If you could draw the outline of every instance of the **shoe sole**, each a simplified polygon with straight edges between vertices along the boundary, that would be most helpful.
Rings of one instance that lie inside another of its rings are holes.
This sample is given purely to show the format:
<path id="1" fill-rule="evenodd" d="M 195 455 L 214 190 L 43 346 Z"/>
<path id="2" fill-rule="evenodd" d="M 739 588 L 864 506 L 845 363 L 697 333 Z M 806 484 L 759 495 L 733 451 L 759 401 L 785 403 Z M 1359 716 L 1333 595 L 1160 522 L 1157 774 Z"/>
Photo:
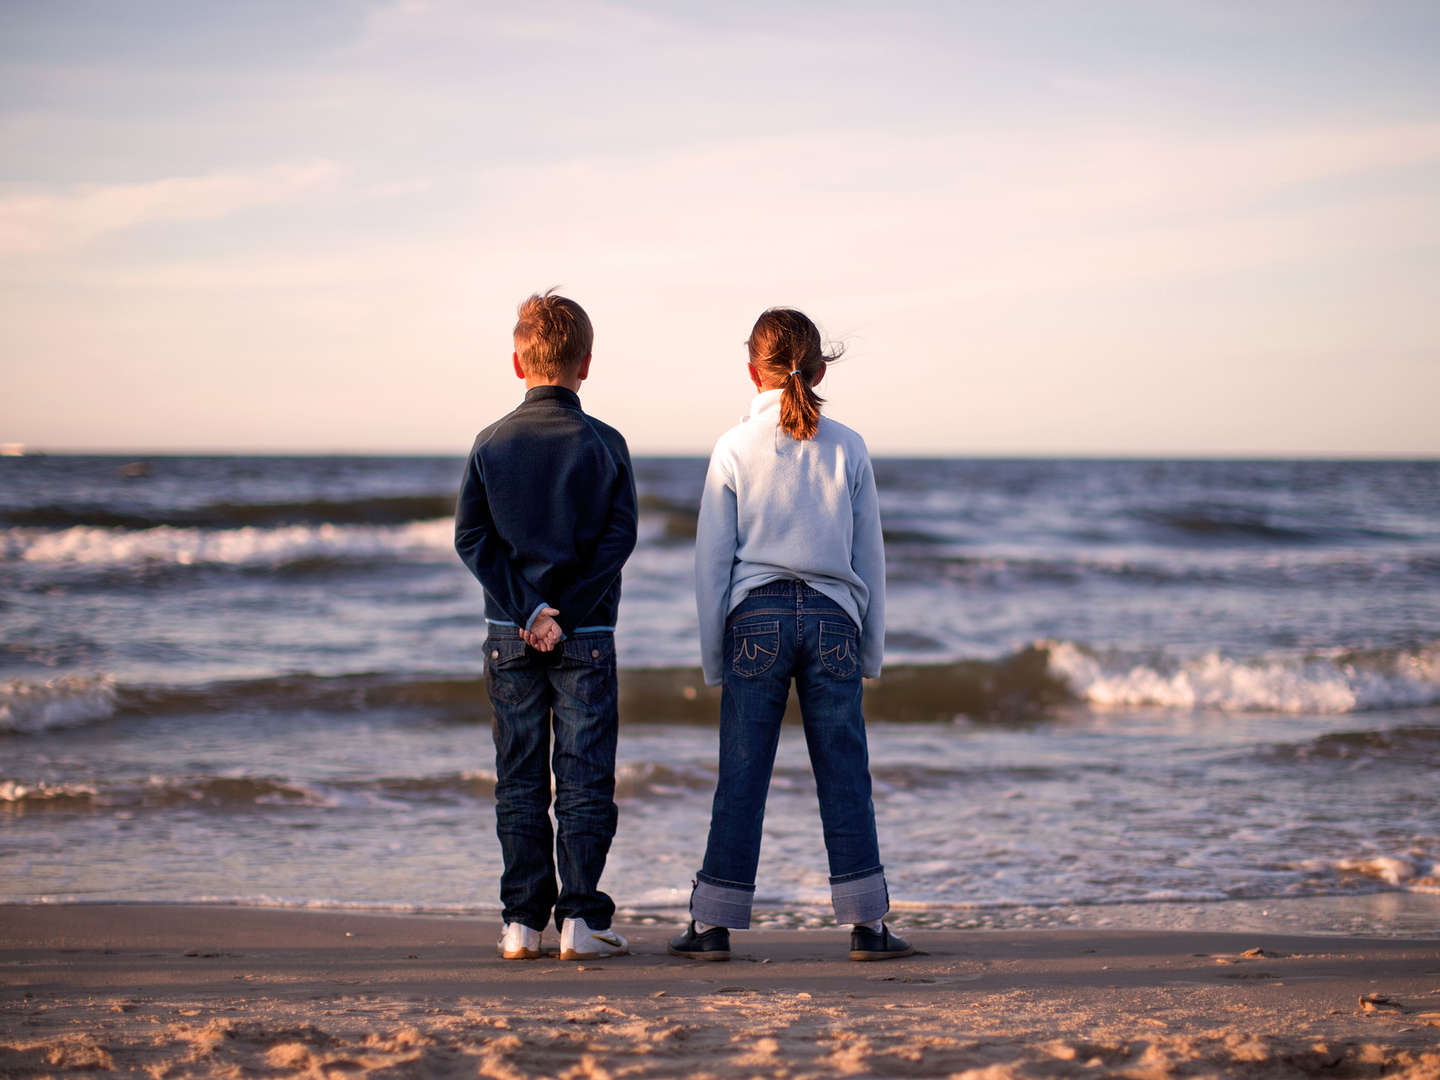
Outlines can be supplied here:
<path id="1" fill-rule="evenodd" d="M 594 952 L 580 952 L 574 949 L 564 950 L 560 953 L 560 960 L 592 960 L 624 955 L 628 955 L 628 948 Z"/>
<path id="2" fill-rule="evenodd" d="M 711 950 L 707 951 L 689 951 L 677 949 L 673 946 L 667 946 L 667 952 L 671 955 L 688 959 L 711 961 L 729 961 L 732 954 L 728 951 Z"/>
<path id="3" fill-rule="evenodd" d="M 501 951 L 501 957 L 506 960 L 529 959 L 538 959 L 542 954 L 540 950 L 522 949 L 511 951 Z"/>
<path id="4" fill-rule="evenodd" d="M 879 961 L 902 958 L 914 955 L 916 950 L 912 947 L 899 951 L 880 951 L 852 950 L 849 955 L 851 961 Z"/>

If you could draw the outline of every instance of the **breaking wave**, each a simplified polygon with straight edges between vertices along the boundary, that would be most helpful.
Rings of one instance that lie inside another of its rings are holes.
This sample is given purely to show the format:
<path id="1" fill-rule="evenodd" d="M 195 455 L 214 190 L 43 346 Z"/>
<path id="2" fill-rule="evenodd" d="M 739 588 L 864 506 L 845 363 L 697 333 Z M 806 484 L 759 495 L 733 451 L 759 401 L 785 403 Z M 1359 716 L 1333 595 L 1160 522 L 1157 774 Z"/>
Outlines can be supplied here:
<path id="1" fill-rule="evenodd" d="M 1265 712 L 1338 714 L 1385 709 L 1410 708 L 1440 704 L 1440 642 L 1412 650 L 1335 651 L 1298 657 L 1268 655 L 1250 659 L 1231 658 L 1215 652 L 1184 660 L 1141 660 L 1116 652 L 1099 652 L 1070 642 L 1046 642 L 1042 646 L 1049 658 L 1049 668 L 1081 700 L 1101 706 L 1145 706 L 1225 712 Z"/>
<path id="2" fill-rule="evenodd" d="M 22 526 L 0 530 L 0 561 L 47 569 L 115 570 L 210 567 L 279 571 L 331 566 L 408 563 L 458 565 L 453 546 L 453 518 L 449 516 L 387 524 L 383 515 L 368 524 L 330 521 L 257 525 L 227 528 L 168 523 L 135 528 L 87 523 L 56 529 Z M 693 524 L 687 534 L 668 517 L 646 514 L 640 523 L 644 541 L 663 547 L 672 542 L 693 542 Z"/>
<path id="3" fill-rule="evenodd" d="M 1331 715 L 1440 705 L 1440 642 L 1414 649 L 1337 652 L 1299 657 L 1232 658 L 1213 653 L 1188 659 L 1141 658 L 1067 642 L 1042 642 L 998 659 L 890 666 L 865 690 L 866 713 L 872 720 L 898 722 L 1002 721 L 1038 718 L 1051 709 L 1079 703 L 1103 707 L 1146 707 L 1222 713 L 1271 712 Z M 112 675 L 66 676 L 44 681 L 11 680 L 0 685 L 0 733 L 27 734 L 121 717 L 266 711 L 365 712 L 376 709 L 416 709 L 457 722 L 489 722 L 489 707 L 483 679 L 477 675 L 359 673 L 333 676 L 302 674 L 186 685 L 118 684 Z M 620 704 L 625 723 L 713 724 L 719 708 L 719 689 L 705 686 L 698 668 L 621 668 Z M 1312 753 L 1336 755 L 1382 749 L 1374 739 L 1429 739 L 1428 728 L 1379 734 L 1329 735 Z"/>
<path id="4" fill-rule="evenodd" d="M 426 562 L 453 562 L 453 522 L 447 518 L 390 526 L 325 524 L 284 526 L 273 528 L 247 527 L 223 530 L 165 526 L 136 530 L 83 525 L 56 531 L 23 528 L 7 530 L 0 538 L 0 556 L 7 560 L 36 564 L 90 568 L 161 566 L 208 566 L 280 568 L 321 562 L 388 561 L 397 557 Z"/>
<path id="5" fill-rule="evenodd" d="M 44 681 L 8 680 L 0 684 L 0 733 L 28 733 L 87 724 L 114 715 L 118 688 L 110 675 L 67 675 Z"/>
<path id="6" fill-rule="evenodd" d="M 1356 884 L 1372 883 L 1406 891 L 1440 894 L 1440 863 L 1423 856 L 1408 853 L 1397 855 L 1382 855 L 1372 854 L 1336 859 L 1311 859 L 1300 862 L 1295 868 L 1320 876 L 1334 876 L 1345 882 Z"/>

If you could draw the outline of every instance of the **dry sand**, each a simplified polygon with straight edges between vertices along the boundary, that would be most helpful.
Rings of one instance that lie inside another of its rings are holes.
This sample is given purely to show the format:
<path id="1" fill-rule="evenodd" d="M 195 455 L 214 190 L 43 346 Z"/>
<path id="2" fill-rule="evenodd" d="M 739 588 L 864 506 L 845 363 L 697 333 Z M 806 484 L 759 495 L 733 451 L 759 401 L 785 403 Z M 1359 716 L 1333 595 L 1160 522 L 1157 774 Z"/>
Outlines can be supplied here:
<path id="1" fill-rule="evenodd" d="M 974 1077 L 1440 1077 L 1440 941 L 1180 932 L 1070 931 L 923 932 L 912 936 L 926 955 L 881 963 L 850 963 L 842 931 L 756 931 L 734 936 L 737 959 L 727 964 L 685 961 L 664 954 L 669 927 L 628 928 L 634 955 L 599 962 L 501 961 L 494 953 L 494 920 L 176 906 L 0 906 L 0 1076 L 435 1077 Z"/>

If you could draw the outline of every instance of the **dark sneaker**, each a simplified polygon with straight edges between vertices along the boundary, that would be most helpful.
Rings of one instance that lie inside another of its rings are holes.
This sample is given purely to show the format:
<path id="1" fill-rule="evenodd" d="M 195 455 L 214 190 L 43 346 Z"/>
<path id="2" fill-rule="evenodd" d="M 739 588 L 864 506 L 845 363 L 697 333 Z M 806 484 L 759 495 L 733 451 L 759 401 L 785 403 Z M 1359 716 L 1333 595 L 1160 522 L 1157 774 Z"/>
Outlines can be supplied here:
<path id="1" fill-rule="evenodd" d="M 703 933 L 697 933 L 693 919 L 684 932 L 670 939 L 667 948 L 668 954 L 698 960 L 727 961 L 731 958 L 728 928 L 722 927 L 713 927 Z"/>
<path id="2" fill-rule="evenodd" d="M 916 951 L 908 942 L 891 932 L 886 924 L 882 923 L 882 928 L 878 932 L 862 926 L 855 926 L 852 931 L 850 946 L 850 960 L 855 961 L 873 961 L 893 959 L 913 955 Z"/>

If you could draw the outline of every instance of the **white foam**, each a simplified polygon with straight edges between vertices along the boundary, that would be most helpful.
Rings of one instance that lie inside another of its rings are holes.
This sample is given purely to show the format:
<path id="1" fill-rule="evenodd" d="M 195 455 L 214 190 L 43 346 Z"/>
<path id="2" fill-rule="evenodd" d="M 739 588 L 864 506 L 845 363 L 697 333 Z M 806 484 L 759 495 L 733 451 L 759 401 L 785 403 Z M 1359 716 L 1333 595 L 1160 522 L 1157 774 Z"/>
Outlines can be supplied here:
<path id="1" fill-rule="evenodd" d="M 31 563 L 98 567 L 154 564 L 186 566 L 194 565 L 277 566 L 316 558 L 345 559 L 390 558 L 400 554 L 412 559 L 454 560 L 453 523 L 449 518 L 390 526 L 336 525 L 295 525 L 267 528 L 212 529 L 163 527 L 139 530 L 78 526 L 61 530 L 11 529 L 0 535 L 0 551 L 5 559 Z"/>
<path id="2" fill-rule="evenodd" d="M 1385 855 L 1369 854 L 1338 859 L 1317 858 L 1304 860 L 1297 864 L 1297 868 L 1313 874 L 1327 874 L 1338 873 L 1343 878 L 1362 878 L 1386 885 L 1403 892 L 1440 894 L 1440 861 L 1431 860 L 1419 852 L 1413 852 L 1403 855 Z"/>
<path id="3" fill-rule="evenodd" d="M 110 717 L 115 711 L 116 688 L 113 675 L 66 675 L 42 682 L 11 680 L 0 684 L 0 732 L 29 733 L 83 724 Z"/>
<path id="4" fill-rule="evenodd" d="M 1393 886 L 1400 886 L 1419 876 L 1418 868 L 1412 860 L 1389 856 L 1370 856 L 1340 860 L 1334 865 L 1337 870 L 1358 874 L 1383 881 Z"/>
<path id="5" fill-rule="evenodd" d="M 1292 713 L 1337 714 L 1379 709 L 1416 707 L 1440 703 L 1440 647 L 1434 644 L 1412 652 L 1402 652 L 1360 660 L 1343 653 L 1304 657 L 1268 656 L 1243 661 L 1212 652 L 1162 668 L 1116 656 L 1101 656 L 1071 642 L 1041 642 L 1038 646 L 1048 651 L 1050 672 L 1065 681 L 1079 698 L 1101 706 L 1149 706 L 1229 712 L 1260 711 Z"/>
<path id="6" fill-rule="evenodd" d="M 54 784 L 43 782 L 28 784 L 13 780 L 2 780 L 0 784 L 0 803 L 12 803 L 94 797 L 99 791 L 94 785 L 82 783 L 60 783 Z"/>

